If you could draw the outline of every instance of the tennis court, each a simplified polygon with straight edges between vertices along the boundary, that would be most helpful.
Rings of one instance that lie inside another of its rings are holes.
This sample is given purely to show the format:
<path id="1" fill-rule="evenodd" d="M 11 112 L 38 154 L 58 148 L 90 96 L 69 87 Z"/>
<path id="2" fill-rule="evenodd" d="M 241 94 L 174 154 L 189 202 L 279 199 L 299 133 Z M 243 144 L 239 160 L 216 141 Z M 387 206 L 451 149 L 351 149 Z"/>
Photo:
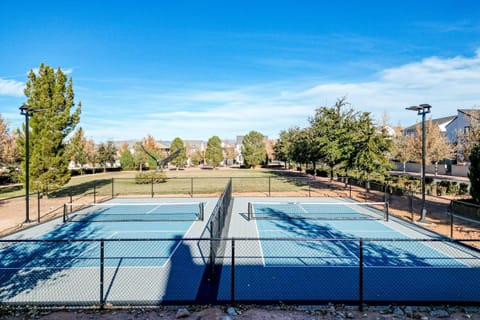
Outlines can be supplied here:
<path id="1" fill-rule="evenodd" d="M 207 243 L 202 249 L 203 241 L 181 241 L 185 238 L 199 236 L 205 227 L 204 214 L 209 215 L 218 199 L 207 198 L 199 199 L 165 199 L 159 200 L 133 199 L 117 199 L 99 204 L 66 204 L 63 219 L 52 222 L 36 230 L 30 230 L 28 235 L 22 235 L 26 240 L 1 243 L 0 258 L 0 301 L 7 303 L 36 303 L 47 304 L 51 302 L 97 304 L 100 296 L 107 302 L 119 304 L 150 304 L 162 301 L 179 301 L 195 299 L 207 262 L 205 257 L 209 255 Z M 172 265 L 183 265 L 184 269 L 172 269 Z M 103 287 L 100 293 L 98 284 L 102 276 Z"/>
<path id="2" fill-rule="evenodd" d="M 236 286 L 233 293 L 237 301 L 356 301 L 361 300 L 370 301 L 480 301 L 480 253 L 472 248 L 449 241 L 438 235 L 416 226 L 388 217 L 386 205 L 379 203 L 363 204 L 335 198 L 313 198 L 269 199 L 266 203 L 264 198 L 235 198 L 230 236 L 236 238 L 234 245 L 234 269 L 231 262 L 232 255 L 226 250 L 219 300 L 228 300 L 232 292 L 229 282 L 234 272 Z"/>

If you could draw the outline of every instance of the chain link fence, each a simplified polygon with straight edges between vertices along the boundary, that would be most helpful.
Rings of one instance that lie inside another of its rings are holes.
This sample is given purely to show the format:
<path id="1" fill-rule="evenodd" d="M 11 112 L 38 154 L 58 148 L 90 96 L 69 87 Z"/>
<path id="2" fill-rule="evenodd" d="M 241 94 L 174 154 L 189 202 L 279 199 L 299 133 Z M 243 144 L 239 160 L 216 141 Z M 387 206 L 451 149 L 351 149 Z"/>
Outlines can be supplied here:
<path id="1" fill-rule="evenodd" d="M 0 305 L 74 306 L 85 307 L 152 306 L 173 304 L 212 303 L 307 303 L 341 303 L 358 304 L 361 308 L 364 304 L 417 303 L 429 304 L 450 303 L 475 304 L 480 303 L 480 253 L 472 248 L 479 240 L 469 240 L 463 243 L 451 240 L 433 239 L 302 239 L 282 238 L 222 239 L 224 249 L 216 258 L 214 276 L 210 275 L 210 239 L 113 239 L 91 240 L 0 240 Z"/>

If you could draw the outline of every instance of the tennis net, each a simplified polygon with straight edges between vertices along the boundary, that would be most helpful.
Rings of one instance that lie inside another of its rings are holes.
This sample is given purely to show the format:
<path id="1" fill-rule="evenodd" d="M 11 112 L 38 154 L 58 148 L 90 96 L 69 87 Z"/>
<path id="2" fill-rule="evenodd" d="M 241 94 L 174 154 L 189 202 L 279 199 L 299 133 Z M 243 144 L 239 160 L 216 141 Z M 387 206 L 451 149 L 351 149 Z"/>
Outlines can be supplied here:
<path id="1" fill-rule="evenodd" d="M 268 219 L 277 220 L 300 219 L 327 220 L 384 220 L 388 221 L 388 202 L 372 202 L 360 203 L 340 202 L 310 203 L 288 202 L 248 202 L 248 219 Z"/>
<path id="2" fill-rule="evenodd" d="M 107 222 L 164 221 L 186 221 L 203 220 L 204 214 L 204 202 L 198 203 L 96 203 L 94 204 L 90 203 L 86 204 L 80 203 L 64 203 L 63 222 Z"/>

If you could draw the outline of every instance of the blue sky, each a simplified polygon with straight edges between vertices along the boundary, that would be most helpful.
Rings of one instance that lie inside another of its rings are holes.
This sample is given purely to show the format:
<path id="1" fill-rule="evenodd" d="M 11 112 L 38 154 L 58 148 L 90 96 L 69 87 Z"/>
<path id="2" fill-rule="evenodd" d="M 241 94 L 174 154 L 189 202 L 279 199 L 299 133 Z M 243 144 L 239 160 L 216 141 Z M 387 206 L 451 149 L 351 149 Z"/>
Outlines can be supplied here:
<path id="1" fill-rule="evenodd" d="M 26 100 L 22 93 L 29 70 L 37 68 L 43 62 L 55 68 L 60 67 L 73 78 L 76 100 L 83 103 L 81 122 L 87 137 L 99 142 L 108 140 L 139 139 L 149 134 L 160 140 L 170 140 L 178 136 L 184 139 L 207 139 L 215 134 L 227 140 L 255 129 L 274 139 L 281 130 L 294 126 L 305 126 L 317 107 L 331 104 L 344 95 L 353 108 L 359 111 L 369 111 L 379 123 L 386 113 L 391 125 L 410 125 L 419 121 L 419 117 L 404 107 L 424 103 L 431 104 L 433 118 L 454 115 L 459 108 L 479 108 L 480 101 L 480 2 L 475 0 L 327 1 L 131 1 L 124 0 L 108 1 L 43 1 L 1 0 L 0 8 L 0 112 L 14 129 L 24 121 L 17 108 Z"/>

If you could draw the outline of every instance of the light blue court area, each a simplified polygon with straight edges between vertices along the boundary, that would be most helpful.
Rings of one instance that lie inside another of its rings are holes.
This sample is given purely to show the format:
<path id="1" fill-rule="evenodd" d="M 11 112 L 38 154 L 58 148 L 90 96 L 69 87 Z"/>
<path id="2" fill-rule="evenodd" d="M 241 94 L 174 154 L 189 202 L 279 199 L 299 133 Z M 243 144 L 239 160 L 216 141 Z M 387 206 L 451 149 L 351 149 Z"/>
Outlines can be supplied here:
<path id="1" fill-rule="evenodd" d="M 433 301 L 437 302 L 480 301 L 480 253 L 473 248 L 451 241 L 411 223 L 401 221 L 393 217 L 386 219 L 381 205 L 371 209 L 363 204 L 358 206 L 346 200 L 344 205 L 327 203 L 343 200 L 332 198 L 270 198 L 267 204 L 263 198 L 235 198 L 230 235 L 235 238 L 235 262 L 233 274 L 235 278 L 235 296 L 237 300 L 254 301 L 356 301 L 360 300 L 381 302 L 406 301 Z M 228 300 L 228 288 L 232 270 L 228 245 L 222 275 L 220 297 Z M 242 241 L 242 234 L 251 239 Z"/>

